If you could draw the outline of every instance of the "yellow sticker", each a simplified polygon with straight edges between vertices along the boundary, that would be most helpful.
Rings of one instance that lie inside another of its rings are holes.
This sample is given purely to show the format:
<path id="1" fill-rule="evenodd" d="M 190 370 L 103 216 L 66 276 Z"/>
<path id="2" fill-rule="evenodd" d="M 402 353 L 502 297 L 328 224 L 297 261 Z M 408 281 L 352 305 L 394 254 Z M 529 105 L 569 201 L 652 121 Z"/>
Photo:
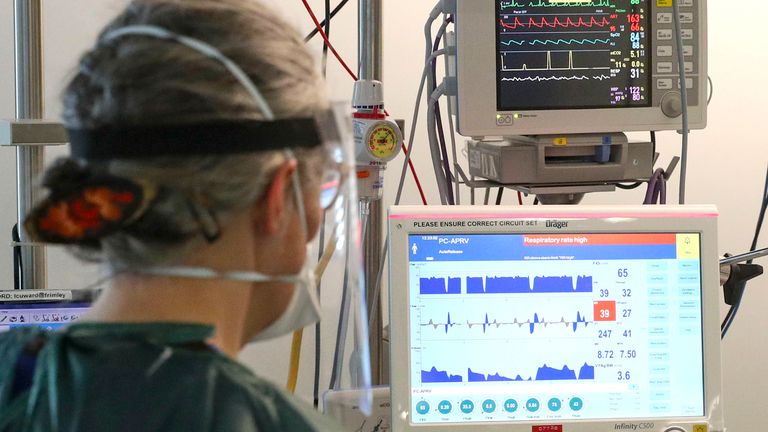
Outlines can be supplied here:
<path id="1" fill-rule="evenodd" d="M 555 138 L 553 141 L 554 145 L 559 146 L 567 146 L 567 138 L 563 137 L 559 138 Z"/>
<path id="2" fill-rule="evenodd" d="M 708 425 L 694 425 L 693 430 L 692 432 L 708 432 Z"/>
<path id="3" fill-rule="evenodd" d="M 657 7 L 672 7 L 673 5 L 672 0 L 657 0 Z M 695 431 L 693 432 L 697 432 L 699 431 Z"/>
<path id="4" fill-rule="evenodd" d="M 700 255 L 700 241 L 699 234 L 677 234 L 676 238 L 677 248 L 677 260 L 686 259 L 698 259 Z"/>

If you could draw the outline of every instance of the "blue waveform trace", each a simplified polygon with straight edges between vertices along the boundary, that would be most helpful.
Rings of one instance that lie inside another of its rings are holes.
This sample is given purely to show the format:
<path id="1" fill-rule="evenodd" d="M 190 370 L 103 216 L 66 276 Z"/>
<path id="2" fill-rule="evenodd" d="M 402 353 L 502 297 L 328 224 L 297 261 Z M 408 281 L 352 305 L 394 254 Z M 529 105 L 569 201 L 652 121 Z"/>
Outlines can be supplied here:
<path id="1" fill-rule="evenodd" d="M 420 294 L 425 295 L 456 294 L 461 294 L 461 278 L 448 278 L 447 287 L 445 278 L 420 278 L 419 286 L 420 290 Z"/>
<path id="2" fill-rule="evenodd" d="M 527 44 L 532 46 L 541 45 L 545 46 L 548 45 L 558 45 L 565 44 L 570 45 L 577 44 L 582 45 L 589 44 L 593 45 L 610 43 L 610 39 L 560 39 L 555 40 L 547 39 L 545 40 L 535 39 L 531 41 L 527 41 L 523 40 L 519 41 L 515 40 L 503 41 L 500 43 L 507 46 L 512 46 L 512 44 L 520 46 Z"/>
<path id="3" fill-rule="evenodd" d="M 439 371 L 436 367 L 432 367 L 430 371 L 421 370 L 421 379 L 422 383 L 452 383 L 463 382 L 463 377 L 460 375 L 449 375 L 447 371 Z"/>
<path id="4" fill-rule="evenodd" d="M 574 287 L 573 278 L 569 276 L 551 277 L 547 276 L 534 278 L 532 288 L 529 277 L 493 277 L 489 276 L 485 278 L 485 286 L 483 286 L 483 277 L 466 277 L 467 294 L 511 294 L 534 293 L 589 293 L 593 292 L 593 281 L 592 276 L 578 276 Z"/>
<path id="5" fill-rule="evenodd" d="M 471 368 L 467 368 L 467 382 L 515 382 L 538 381 L 556 381 L 579 380 L 594 380 L 594 367 L 585 362 L 579 370 L 578 374 L 572 369 L 565 365 L 560 369 L 553 368 L 545 364 L 538 368 L 535 376 L 530 376 L 526 378 L 518 374 L 513 378 L 498 373 L 490 374 L 485 374 L 473 371 Z"/>
<path id="6" fill-rule="evenodd" d="M 577 332 L 579 324 L 583 324 L 585 329 L 592 322 L 587 320 L 586 316 L 582 315 L 581 312 L 577 312 L 575 321 L 567 321 L 564 317 L 557 321 L 547 321 L 539 316 L 538 312 L 534 314 L 533 320 L 520 321 L 516 318 L 511 322 L 502 322 L 495 319 L 491 321 L 487 312 L 483 322 L 474 322 L 467 321 L 466 326 L 470 329 L 476 326 L 482 326 L 484 335 L 489 327 L 499 328 L 503 326 L 516 326 L 520 327 L 527 326 L 530 334 L 534 333 L 537 326 L 564 325 L 567 327 L 572 328 L 573 332 Z M 436 322 L 431 318 L 429 322 L 420 324 L 423 327 L 431 326 L 435 329 L 443 327 L 446 334 L 448 334 L 449 329 L 456 326 L 462 326 L 464 324 L 453 321 L 449 312 L 445 323 Z"/>

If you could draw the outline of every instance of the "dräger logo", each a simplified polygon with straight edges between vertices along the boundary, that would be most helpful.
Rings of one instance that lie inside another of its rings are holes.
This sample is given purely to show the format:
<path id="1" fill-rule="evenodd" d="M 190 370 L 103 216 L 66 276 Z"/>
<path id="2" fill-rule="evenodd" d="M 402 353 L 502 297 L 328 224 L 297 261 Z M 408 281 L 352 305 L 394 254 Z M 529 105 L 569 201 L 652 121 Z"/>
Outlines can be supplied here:
<path id="1" fill-rule="evenodd" d="M 564 221 L 563 221 L 550 220 L 546 221 L 546 227 L 549 228 L 563 229 L 568 227 L 568 222 Z"/>

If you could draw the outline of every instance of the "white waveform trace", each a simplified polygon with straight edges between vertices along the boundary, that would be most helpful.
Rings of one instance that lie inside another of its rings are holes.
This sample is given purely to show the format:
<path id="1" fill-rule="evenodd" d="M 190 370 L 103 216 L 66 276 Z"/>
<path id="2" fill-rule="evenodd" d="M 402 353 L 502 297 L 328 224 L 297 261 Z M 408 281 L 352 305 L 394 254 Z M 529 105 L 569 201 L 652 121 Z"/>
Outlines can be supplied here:
<path id="1" fill-rule="evenodd" d="M 519 82 L 524 82 L 528 81 L 532 82 L 555 81 L 571 81 L 576 80 L 580 81 L 593 79 L 601 81 L 606 80 L 611 78 L 610 76 L 606 75 L 593 76 L 591 77 L 583 75 L 579 76 L 573 75 L 575 76 L 557 76 L 543 77 L 539 76 L 527 77 L 522 77 L 502 78 L 502 81 Z"/>

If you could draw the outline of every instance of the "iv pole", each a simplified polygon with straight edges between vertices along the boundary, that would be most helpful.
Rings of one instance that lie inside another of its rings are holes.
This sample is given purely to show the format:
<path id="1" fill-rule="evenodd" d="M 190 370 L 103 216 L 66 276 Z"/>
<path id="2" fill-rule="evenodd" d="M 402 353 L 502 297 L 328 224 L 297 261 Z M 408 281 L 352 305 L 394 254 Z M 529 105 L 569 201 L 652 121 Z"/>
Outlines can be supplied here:
<path id="1" fill-rule="evenodd" d="M 41 120 L 44 114 L 43 93 L 42 26 L 42 9 L 41 0 L 14 0 L 14 25 L 16 121 L 22 123 L 27 120 Z M 22 225 L 25 216 L 40 196 L 40 191 L 36 184 L 43 170 L 44 164 L 44 146 L 39 144 L 26 143 L 17 145 L 17 214 L 20 239 L 22 243 L 29 241 Z M 23 266 L 21 275 L 22 289 L 46 289 L 46 259 L 45 250 L 41 247 L 27 245 L 23 246 L 15 245 L 21 248 L 21 262 Z"/>
<path id="2" fill-rule="evenodd" d="M 383 364 L 383 324 L 381 302 L 381 295 L 373 299 L 376 283 L 375 278 L 379 270 L 382 250 L 383 224 L 383 211 L 382 200 L 370 201 L 368 221 L 363 242 L 364 269 L 367 297 L 366 301 L 368 313 L 375 309 L 377 315 L 370 318 L 371 325 L 369 342 L 370 348 L 372 385 L 380 385 L 384 383 L 385 375 Z M 358 0 L 358 63 L 358 76 L 360 80 L 373 80 L 382 81 L 382 0 Z"/>

